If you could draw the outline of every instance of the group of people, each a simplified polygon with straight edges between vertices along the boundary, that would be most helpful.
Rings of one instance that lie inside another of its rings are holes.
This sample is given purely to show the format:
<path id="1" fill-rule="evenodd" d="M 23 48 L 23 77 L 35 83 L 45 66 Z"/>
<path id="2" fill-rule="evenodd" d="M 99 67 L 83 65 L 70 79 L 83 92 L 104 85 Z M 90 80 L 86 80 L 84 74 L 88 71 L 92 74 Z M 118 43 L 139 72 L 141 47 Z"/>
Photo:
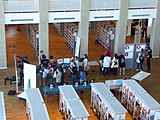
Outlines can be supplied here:
<path id="1" fill-rule="evenodd" d="M 103 76 L 107 76 L 109 71 L 111 70 L 109 69 L 112 69 L 113 75 L 117 75 L 118 68 L 120 68 L 119 74 L 121 75 L 121 74 L 125 75 L 125 66 L 126 66 L 125 62 L 125 58 L 123 54 L 120 54 L 119 57 L 117 53 L 116 52 L 112 58 L 112 52 L 110 50 L 106 49 L 104 53 L 105 54 L 101 56 L 102 68 L 102 70 Z"/>
<path id="2" fill-rule="evenodd" d="M 82 61 L 82 66 L 79 65 L 79 60 L 77 56 L 73 56 L 70 60 L 69 66 L 66 67 L 64 63 L 62 63 L 61 62 L 60 67 L 57 62 L 54 58 L 53 56 L 50 56 L 48 60 L 46 57 L 43 51 L 41 51 L 40 58 L 40 66 L 42 82 L 41 84 L 43 84 L 44 80 L 48 85 L 54 84 L 53 85 L 57 86 L 65 84 L 64 78 L 65 80 L 65 75 L 66 69 L 70 71 L 70 81 L 66 81 L 69 83 L 74 85 L 75 83 L 79 81 L 82 84 L 83 81 L 85 81 L 87 76 L 88 76 L 88 71 L 87 73 L 88 67 L 88 58 L 87 54 L 84 54 L 83 63 Z"/>
<path id="3" fill-rule="evenodd" d="M 147 59 L 146 60 L 147 69 L 147 72 L 150 72 L 151 68 L 151 63 L 152 55 L 152 51 L 148 43 L 146 49 L 147 50 L 141 49 L 141 50 L 138 54 L 136 59 L 137 67 L 136 71 L 142 70 L 143 69 L 145 54 L 146 56 Z"/>
<path id="4" fill-rule="evenodd" d="M 125 75 L 125 71 L 126 63 L 125 56 L 122 54 L 118 55 L 116 52 L 112 58 L 112 51 L 111 51 L 107 49 L 106 49 L 104 53 L 105 54 L 101 56 L 100 61 L 101 61 L 102 73 L 104 77 L 107 76 L 109 71 L 112 71 L 113 75 L 117 75 L 118 69 L 119 67 L 119 75 Z M 136 60 L 137 65 L 136 68 L 137 68 L 136 71 L 138 71 L 142 70 L 144 65 L 145 57 L 146 55 L 146 60 L 147 70 L 145 71 L 150 72 L 151 68 L 152 51 L 149 45 L 150 44 L 147 44 L 146 49 L 147 50 L 141 49 L 141 50 L 138 54 Z"/>

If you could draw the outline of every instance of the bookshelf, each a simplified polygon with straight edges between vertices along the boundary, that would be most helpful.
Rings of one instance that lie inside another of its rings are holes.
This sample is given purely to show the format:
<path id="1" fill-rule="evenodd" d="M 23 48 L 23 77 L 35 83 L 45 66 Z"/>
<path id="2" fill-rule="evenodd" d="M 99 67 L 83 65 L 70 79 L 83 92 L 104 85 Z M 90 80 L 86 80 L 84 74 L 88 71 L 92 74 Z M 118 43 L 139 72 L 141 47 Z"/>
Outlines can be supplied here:
<path id="1" fill-rule="evenodd" d="M 100 41 L 99 42 L 104 48 L 109 49 L 109 47 L 112 51 L 114 50 L 114 46 L 115 32 L 115 28 L 116 30 L 114 22 L 108 21 L 104 22 L 97 22 L 97 33 L 96 40 Z"/>
<path id="2" fill-rule="evenodd" d="M 68 47 L 68 49 L 69 47 L 74 54 L 75 48 L 75 37 L 78 32 L 78 23 L 64 23 L 64 40 L 66 43 Z"/>
<path id="3" fill-rule="evenodd" d="M 33 48 L 34 48 L 35 53 L 38 58 L 39 54 L 39 36 L 38 25 L 37 24 L 34 24 L 30 25 L 24 25 L 24 29 L 25 33 L 30 40 L 31 43 Z"/>
<path id="4" fill-rule="evenodd" d="M 53 23 L 53 27 L 54 29 L 58 34 L 58 35 L 62 36 L 64 33 L 64 23 Z"/>

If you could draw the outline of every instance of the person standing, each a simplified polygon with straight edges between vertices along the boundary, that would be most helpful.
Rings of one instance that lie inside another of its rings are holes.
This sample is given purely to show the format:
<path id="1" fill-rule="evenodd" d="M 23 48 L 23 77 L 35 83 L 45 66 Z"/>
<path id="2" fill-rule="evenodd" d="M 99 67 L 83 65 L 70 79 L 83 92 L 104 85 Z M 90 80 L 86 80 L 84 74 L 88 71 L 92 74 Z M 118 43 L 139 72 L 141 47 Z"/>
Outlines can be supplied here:
<path id="1" fill-rule="evenodd" d="M 123 54 L 120 54 L 119 59 L 119 64 L 120 70 L 119 74 L 121 75 L 121 74 L 125 75 L 125 69 L 126 65 L 125 62 L 125 58 Z"/>
<path id="2" fill-rule="evenodd" d="M 88 55 L 86 54 L 84 54 L 84 57 L 82 65 L 83 65 L 83 68 L 85 72 L 86 76 L 88 76 L 89 75 L 87 71 L 89 69 L 88 60 Z"/>
<path id="3" fill-rule="evenodd" d="M 40 53 L 40 64 L 43 64 L 43 61 L 46 57 L 44 54 L 43 50 L 41 50 Z"/>
<path id="4" fill-rule="evenodd" d="M 65 72 L 64 63 L 62 63 L 60 68 L 61 74 L 62 72 L 61 81 L 61 85 L 65 84 L 64 83 L 64 76 Z"/>
<path id="5" fill-rule="evenodd" d="M 107 54 L 104 58 L 102 65 L 103 63 L 103 76 L 108 75 L 108 73 L 110 66 L 111 62 L 111 58 L 109 54 Z"/>
<path id="6" fill-rule="evenodd" d="M 111 66 L 113 74 L 113 75 L 117 75 L 117 71 L 118 65 L 119 64 L 118 61 L 118 55 L 115 53 L 114 57 L 113 57 Z"/>
<path id="7" fill-rule="evenodd" d="M 146 41 L 145 39 L 146 45 L 149 44 L 150 44 L 150 36 L 149 34 L 147 38 L 146 36 Z"/>
<path id="8" fill-rule="evenodd" d="M 144 49 L 142 48 L 140 52 L 139 51 L 138 56 L 136 60 L 137 64 L 137 68 L 136 71 L 142 70 L 143 68 L 144 58 L 145 54 L 144 53 Z"/>
<path id="9" fill-rule="evenodd" d="M 147 72 L 150 72 L 151 68 L 151 63 L 152 55 L 152 51 L 150 47 L 148 47 L 147 56 L 147 63 L 146 61 L 147 67 Z"/>
<path id="10" fill-rule="evenodd" d="M 86 80 L 86 75 L 82 67 L 80 70 L 80 84 L 82 84 L 82 82 Z"/>
<path id="11" fill-rule="evenodd" d="M 61 72 L 59 68 L 58 69 L 57 67 L 56 72 L 54 77 L 56 78 L 56 86 L 60 86 L 61 82 L 62 73 Z"/>
<path id="12" fill-rule="evenodd" d="M 71 84 L 74 85 L 75 83 L 76 82 L 77 82 L 78 73 L 76 63 L 74 61 L 74 64 L 72 68 L 69 68 L 69 69 L 71 73 Z"/>

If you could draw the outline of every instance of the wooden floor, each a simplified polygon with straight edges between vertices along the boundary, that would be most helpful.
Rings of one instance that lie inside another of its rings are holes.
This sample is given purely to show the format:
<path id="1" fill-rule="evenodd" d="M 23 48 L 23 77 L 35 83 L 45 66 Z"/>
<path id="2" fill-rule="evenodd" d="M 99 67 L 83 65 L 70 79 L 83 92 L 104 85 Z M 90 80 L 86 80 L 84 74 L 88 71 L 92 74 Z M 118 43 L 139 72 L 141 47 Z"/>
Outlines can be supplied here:
<path id="1" fill-rule="evenodd" d="M 7 26 L 6 33 L 6 38 L 7 40 L 6 44 L 7 48 L 7 57 L 8 69 L 6 70 L 0 70 L 0 91 L 3 91 L 4 93 L 6 110 L 7 120 L 27 120 L 26 113 L 25 105 L 25 101 L 17 99 L 16 95 L 10 96 L 7 95 L 8 90 L 15 89 L 15 85 L 10 85 L 8 81 L 7 86 L 3 86 L 3 78 L 6 76 L 10 76 L 15 75 L 14 69 L 14 65 L 13 54 L 16 53 L 16 55 L 24 56 L 28 56 L 29 60 L 32 64 L 37 64 L 38 62 L 37 57 L 36 59 L 35 54 L 29 40 L 26 36 L 22 28 L 21 31 L 17 31 L 16 26 Z M 152 69 L 151 71 L 152 75 L 140 83 L 158 102 L 160 102 L 160 86 L 159 88 L 160 82 L 159 78 L 160 72 L 160 59 L 153 59 L 152 62 Z M 54 30 L 50 26 L 50 33 L 49 37 L 50 45 L 49 43 L 50 49 L 49 54 L 54 56 L 55 58 L 59 58 L 70 57 L 73 55 L 69 49 L 66 46 L 64 42 L 63 37 L 57 35 Z M 58 110 L 59 96 L 49 95 L 48 98 L 48 102 L 46 102 L 47 109 L 51 120 L 60 120 L 63 118 Z M 100 57 L 100 55 L 104 53 L 104 48 L 99 45 L 95 45 L 94 43 L 95 39 L 95 35 L 90 35 L 89 38 L 89 59 L 98 61 Z M 82 93 L 78 93 L 88 111 L 90 115 L 89 120 L 98 120 L 91 109 L 89 108 L 90 102 L 90 92 L 86 92 Z M 99 73 L 97 82 L 98 81 L 105 81 L 105 80 L 122 78 L 125 76 L 118 76 L 120 75 L 115 76 L 109 75 L 106 78 L 102 77 L 100 73 Z M 134 70 L 127 70 L 126 73 L 126 77 L 129 78 L 136 73 Z M 127 120 L 131 120 L 131 118 L 127 113 Z M 128 38 L 127 41 L 129 40 Z"/>

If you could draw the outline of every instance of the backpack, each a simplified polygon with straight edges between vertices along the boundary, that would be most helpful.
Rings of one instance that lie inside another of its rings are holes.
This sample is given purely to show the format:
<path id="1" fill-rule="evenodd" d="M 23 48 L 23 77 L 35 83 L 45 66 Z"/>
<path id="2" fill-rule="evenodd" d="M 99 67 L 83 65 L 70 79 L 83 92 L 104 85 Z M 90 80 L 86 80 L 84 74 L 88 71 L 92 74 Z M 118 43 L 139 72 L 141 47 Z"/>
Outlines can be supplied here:
<path id="1" fill-rule="evenodd" d="M 121 58 L 121 63 L 125 63 L 125 59 L 123 58 Z"/>
<path id="2" fill-rule="evenodd" d="M 8 95 L 12 95 L 16 94 L 16 90 L 9 90 L 8 93 Z"/>
<path id="3" fill-rule="evenodd" d="M 141 61 L 145 60 L 144 59 L 144 55 L 142 54 L 140 54 L 139 59 Z"/>

